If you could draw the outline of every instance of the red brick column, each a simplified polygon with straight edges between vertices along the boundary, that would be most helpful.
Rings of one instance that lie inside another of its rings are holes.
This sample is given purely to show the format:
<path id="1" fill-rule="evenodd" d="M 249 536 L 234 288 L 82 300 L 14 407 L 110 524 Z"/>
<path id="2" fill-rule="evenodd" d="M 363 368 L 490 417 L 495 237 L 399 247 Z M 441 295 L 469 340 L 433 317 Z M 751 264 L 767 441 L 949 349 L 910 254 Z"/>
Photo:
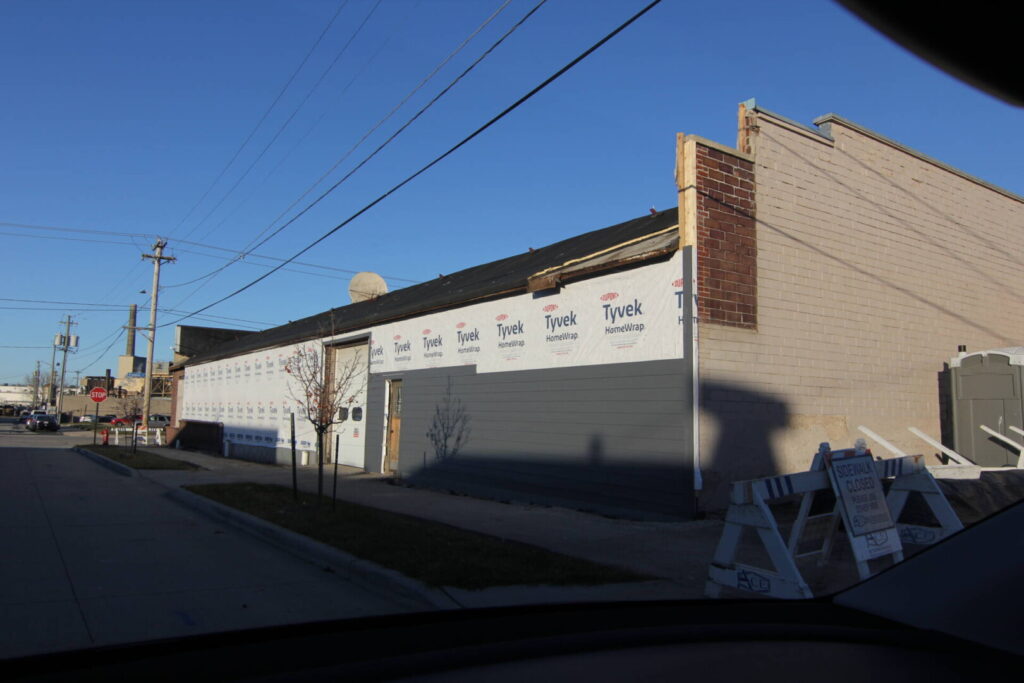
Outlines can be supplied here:
<path id="1" fill-rule="evenodd" d="M 755 222 L 754 171 L 752 162 L 698 142 L 696 146 L 697 202 L 697 246 L 700 263 L 698 275 L 699 314 L 702 322 L 757 329 L 757 248 Z"/>

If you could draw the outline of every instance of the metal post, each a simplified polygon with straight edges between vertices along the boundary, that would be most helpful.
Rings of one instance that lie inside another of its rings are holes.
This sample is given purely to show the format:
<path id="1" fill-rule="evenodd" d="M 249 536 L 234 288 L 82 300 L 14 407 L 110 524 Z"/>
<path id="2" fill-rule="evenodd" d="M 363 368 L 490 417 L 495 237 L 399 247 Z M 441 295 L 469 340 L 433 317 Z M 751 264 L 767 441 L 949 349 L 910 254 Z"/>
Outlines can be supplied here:
<path id="1" fill-rule="evenodd" d="M 340 441 L 340 434 L 336 434 L 335 447 L 333 454 L 333 480 L 332 503 L 332 511 L 334 511 L 336 506 L 337 478 L 337 472 L 339 455 Z"/>
<path id="2" fill-rule="evenodd" d="M 290 415 L 290 420 L 291 434 L 290 439 L 292 467 L 293 491 L 293 498 L 298 501 L 297 478 L 296 444 L 295 429 L 295 415 L 293 411 Z"/>
<path id="3" fill-rule="evenodd" d="M 95 402 L 95 419 L 93 423 L 93 445 L 96 445 L 96 432 L 99 424 L 98 420 L 99 402 Z"/>
<path id="4" fill-rule="evenodd" d="M 148 430 L 148 422 L 151 406 L 153 365 L 157 310 L 158 304 L 160 269 L 163 261 L 174 261 L 173 257 L 163 257 L 163 250 L 166 245 L 166 241 L 158 239 L 154 246 L 154 254 L 144 254 L 143 258 L 153 259 L 154 267 L 152 285 L 150 301 L 151 301 L 147 341 L 147 356 L 144 385 L 144 399 L 142 421 L 143 428 Z"/>

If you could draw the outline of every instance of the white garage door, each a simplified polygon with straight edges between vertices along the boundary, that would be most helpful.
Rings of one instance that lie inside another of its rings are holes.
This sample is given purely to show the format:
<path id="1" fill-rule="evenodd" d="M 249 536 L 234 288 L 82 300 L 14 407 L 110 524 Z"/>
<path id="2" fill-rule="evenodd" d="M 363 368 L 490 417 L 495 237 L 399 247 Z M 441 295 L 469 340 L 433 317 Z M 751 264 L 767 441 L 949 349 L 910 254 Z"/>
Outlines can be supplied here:
<path id="1" fill-rule="evenodd" d="M 366 409 L 368 366 L 368 344 L 361 344 L 336 348 L 334 352 L 335 363 L 334 368 L 335 377 L 350 377 L 343 398 L 340 416 L 345 418 L 342 423 L 334 425 L 330 438 L 329 448 L 333 451 L 336 436 L 338 436 L 339 449 L 338 464 L 363 468 L 364 464 L 366 421 Z"/>

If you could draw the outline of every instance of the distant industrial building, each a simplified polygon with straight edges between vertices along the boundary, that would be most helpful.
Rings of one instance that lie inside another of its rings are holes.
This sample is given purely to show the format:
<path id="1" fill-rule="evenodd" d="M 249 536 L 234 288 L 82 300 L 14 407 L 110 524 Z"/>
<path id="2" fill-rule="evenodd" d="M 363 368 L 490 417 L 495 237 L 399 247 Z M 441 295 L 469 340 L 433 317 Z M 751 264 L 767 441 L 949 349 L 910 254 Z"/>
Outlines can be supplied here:
<path id="1" fill-rule="evenodd" d="M 38 388 L 28 385 L 16 385 L 4 384 L 0 386 L 0 404 L 17 405 L 29 406 L 34 404 L 39 393 Z"/>

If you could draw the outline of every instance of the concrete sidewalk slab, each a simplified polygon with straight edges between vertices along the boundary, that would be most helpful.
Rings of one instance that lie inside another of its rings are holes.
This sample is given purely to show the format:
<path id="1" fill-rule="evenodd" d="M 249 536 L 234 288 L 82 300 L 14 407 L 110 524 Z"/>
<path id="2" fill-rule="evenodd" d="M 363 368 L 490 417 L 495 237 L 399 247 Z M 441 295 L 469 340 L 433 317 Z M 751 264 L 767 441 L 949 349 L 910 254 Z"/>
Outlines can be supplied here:
<path id="1" fill-rule="evenodd" d="M 364 472 L 356 468 L 340 466 L 338 470 L 338 498 L 345 501 L 437 522 L 501 538 L 525 543 L 574 557 L 633 571 L 673 583 L 672 597 L 702 598 L 708 565 L 721 532 L 722 522 L 717 520 L 682 522 L 645 522 L 609 518 L 563 508 L 505 503 L 397 485 L 388 477 Z M 155 453 L 199 465 L 200 470 L 140 470 L 139 475 L 173 488 L 194 484 L 247 482 L 291 486 L 292 468 L 253 463 L 169 448 L 148 448 Z M 300 489 L 306 492 L 316 492 L 316 467 L 299 467 L 297 476 Z M 324 491 L 329 496 L 332 486 L 332 467 L 326 466 Z"/>

